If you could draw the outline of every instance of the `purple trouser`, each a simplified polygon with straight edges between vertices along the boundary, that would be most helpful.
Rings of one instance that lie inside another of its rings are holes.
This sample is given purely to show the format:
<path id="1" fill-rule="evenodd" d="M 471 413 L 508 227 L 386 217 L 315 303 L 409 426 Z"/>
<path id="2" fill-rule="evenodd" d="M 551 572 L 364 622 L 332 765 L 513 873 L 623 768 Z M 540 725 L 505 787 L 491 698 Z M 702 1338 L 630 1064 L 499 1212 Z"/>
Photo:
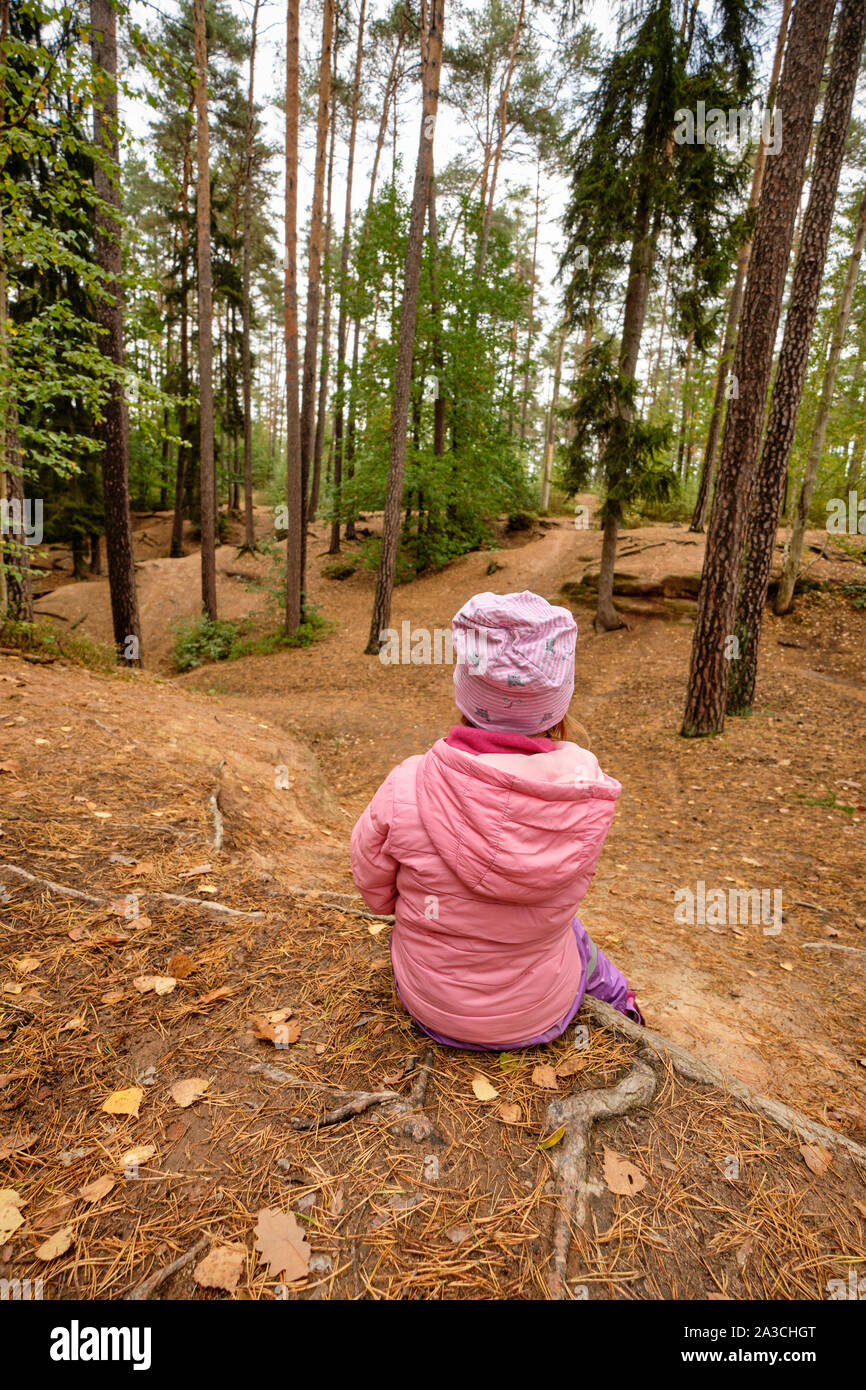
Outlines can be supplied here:
<path id="1" fill-rule="evenodd" d="M 625 976 L 592 941 L 576 915 L 571 923 L 584 969 L 577 996 L 564 1017 L 541 1034 L 525 1040 L 480 1045 L 461 1042 L 439 1035 L 415 1019 L 416 1025 L 429 1037 L 440 1044 L 465 1050 L 482 1051 L 509 1051 L 543 1044 L 558 1038 L 573 1020 L 580 1008 L 585 994 L 608 1004 L 641 1024 L 643 1020 Z M 402 1000 L 395 976 L 395 985 L 398 995 Z"/>

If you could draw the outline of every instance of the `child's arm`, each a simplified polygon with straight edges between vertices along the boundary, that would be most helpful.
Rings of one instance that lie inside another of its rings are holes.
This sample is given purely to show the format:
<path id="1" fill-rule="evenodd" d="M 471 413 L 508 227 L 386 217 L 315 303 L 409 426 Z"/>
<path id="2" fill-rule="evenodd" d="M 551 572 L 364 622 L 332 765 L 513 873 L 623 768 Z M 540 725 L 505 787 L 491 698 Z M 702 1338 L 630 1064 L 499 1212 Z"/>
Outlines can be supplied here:
<path id="1" fill-rule="evenodd" d="M 351 867 L 354 880 L 367 905 L 377 913 L 393 913 L 397 896 L 397 877 L 398 861 L 387 851 L 393 812 L 393 782 L 390 774 L 379 788 L 354 827 L 351 838 Z"/>

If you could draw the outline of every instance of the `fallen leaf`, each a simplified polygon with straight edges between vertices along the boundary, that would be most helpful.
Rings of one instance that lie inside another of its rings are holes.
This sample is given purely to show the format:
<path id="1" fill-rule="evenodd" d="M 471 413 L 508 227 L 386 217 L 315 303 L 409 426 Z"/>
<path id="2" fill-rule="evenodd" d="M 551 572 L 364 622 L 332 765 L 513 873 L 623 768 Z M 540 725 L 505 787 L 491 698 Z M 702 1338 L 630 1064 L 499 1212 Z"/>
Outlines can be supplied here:
<path id="1" fill-rule="evenodd" d="M 20 974 L 30 973 L 39 968 L 41 962 L 38 957 L 30 955 L 21 958 L 14 963 L 15 970 Z"/>
<path id="2" fill-rule="evenodd" d="M 472 1229 L 467 1226 L 456 1226 L 447 1229 L 445 1233 L 450 1242 L 455 1245 L 460 1244 L 473 1237 Z"/>
<path id="3" fill-rule="evenodd" d="M 64 1227 L 48 1238 L 35 1252 L 37 1258 L 44 1261 L 49 1261 L 56 1258 L 66 1252 L 71 1246 L 73 1242 L 72 1232 L 68 1227 Z"/>
<path id="4" fill-rule="evenodd" d="M 287 1007 L 267 1012 L 262 1016 L 269 1024 L 277 1024 L 285 1021 L 292 1016 L 293 1009 Z"/>
<path id="5" fill-rule="evenodd" d="M 144 1096 L 144 1089 L 137 1087 L 131 1087 L 112 1093 L 103 1103 L 101 1108 L 105 1113 L 138 1117 L 139 1109 Z"/>
<path id="6" fill-rule="evenodd" d="M 273 1024 L 268 1022 L 266 1018 L 255 1018 L 254 1023 L 254 1033 L 257 1038 L 270 1043 L 277 1048 L 284 1048 L 298 1041 L 301 1033 L 300 1024 L 295 1020 L 286 1021 Z"/>
<path id="7" fill-rule="evenodd" d="M 168 967 L 168 975 L 178 980 L 186 978 L 197 969 L 196 963 L 188 954 L 181 952 L 174 955 L 169 962 Z"/>
<path id="8" fill-rule="evenodd" d="M 556 1071 L 550 1064 L 542 1064 L 535 1067 L 532 1074 L 532 1083 L 540 1088 L 558 1090 L 557 1075 Z"/>
<path id="9" fill-rule="evenodd" d="M 260 1253 L 260 1262 L 268 1265 L 269 1274 L 273 1277 L 283 1276 L 287 1283 L 307 1276 L 311 1250 L 293 1212 L 285 1213 L 273 1208 L 260 1210 L 255 1231 L 255 1249 Z"/>
<path id="10" fill-rule="evenodd" d="M 177 982 L 176 977 L 151 975 L 149 976 L 140 976 L 133 980 L 133 986 L 143 994 L 152 991 L 159 995 L 166 995 L 175 989 Z"/>
<path id="11" fill-rule="evenodd" d="M 822 1176 L 830 1166 L 832 1159 L 832 1155 L 828 1149 L 819 1144 L 806 1144 L 801 1146 L 799 1151 L 810 1171 L 818 1176 Z"/>
<path id="12" fill-rule="evenodd" d="M 794 969 L 794 965 L 790 962 L 779 962 L 780 968 L 791 973 Z"/>
<path id="13" fill-rule="evenodd" d="M 60 1034 L 69 1031 L 74 1031 L 85 1028 L 86 1024 L 83 1018 L 77 1016 L 72 1018 L 60 1028 Z"/>
<path id="14" fill-rule="evenodd" d="M 866 1219 L 866 1203 L 860 1201 L 854 1198 L 854 1205 L 860 1214 Z"/>
<path id="15" fill-rule="evenodd" d="M 217 886 L 213 884 L 204 882 L 196 885 L 196 891 L 200 893 L 213 894 L 217 893 L 219 891 Z"/>
<path id="16" fill-rule="evenodd" d="M 344 1206 L 344 1191 L 342 1187 L 336 1190 L 328 1209 L 328 1214 L 334 1218 L 342 1214 Z"/>
<path id="17" fill-rule="evenodd" d="M 138 1165 L 149 1161 L 156 1153 L 156 1148 L 152 1145 L 138 1145 L 130 1148 L 122 1154 L 118 1161 L 118 1165 L 122 1170 L 131 1165 Z"/>
<path id="18" fill-rule="evenodd" d="M 498 1114 L 503 1123 L 510 1124 L 518 1124 L 522 1118 L 522 1112 L 521 1108 L 518 1104 L 506 1103 L 499 1107 Z"/>
<path id="19" fill-rule="evenodd" d="M 738 1248 L 735 1255 L 736 1261 L 741 1270 L 744 1267 L 753 1248 L 754 1244 L 754 1237 L 749 1236 Z"/>
<path id="20" fill-rule="evenodd" d="M 92 813 L 96 818 L 105 819 L 111 818 L 111 813 L 104 811 L 97 810 Z"/>
<path id="21" fill-rule="evenodd" d="M 124 999 L 126 993 L 123 989 L 111 991 L 101 997 L 101 1002 L 108 1005 L 117 1003 Z"/>
<path id="22" fill-rule="evenodd" d="M 182 879 L 186 879 L 200 876 L 206 873 L 212 872 L 212 865 L 209 863 L 203 863 L 181 872 L 178 876 Z"/>
<path id="23" fill-rule="evenodd" d="M 216 1288 L 231 1292 L 236 1288 L 246 1263 L 246 1248 L 241 1244 L 231 1244 L 214 1247 L 194 1269 L 194 1279 L 201 1287 Z"/>
<path id="24" fill-rule="evenodd" d="M 187 1108 L 203 1095 L 210 1085 L 210 1081 L 199 1078 L 190 1078 L 180 1081 L 171 1086 L 170 1093 L 177 1104 L 182 1108 Z"/>
<path id="25" fill-rule="evenodd" d="M 144 877 L 153 874 L 155 870 L 155 866 L 153 861 L 145 860 L 147 861 L 140 861 L 130 870 L 131 876 Z"/>
<path id="26" fill-rule="evenodd" d="M 236 987 L 232 987 L 224 986 L 203 995 L 197 1000 L 198 1004 L 208 1004 L 217 1000 L 228 996 L 236 992 Z"/>
<path id="27" fill-rule="evenodd" d="M 480 1073 L 476 1073 L 473 1077 L 472 1082 L 472 1089 L 477 1099 L 484 1102 L 490 1101 L 496 1098 L 499 1093 Z"/>
<path id="28" fill-rule="evenodd" d="M 5 1242 L 12 1233 L 23 1224 L 24 1219 L 19 1209 L 25 1201 L 15 1189 L 1 1189 L 0 1194 L 0 1242 Z"/>
<path id="29" fill-rule="evenodd" d="M 550 1135 L 540 1141 L 537 1147 L 543 1150 L 550 1149 L 559 1143 L 562 1139 L 565 1133 L 566 1125 L 562 1124 Z"/>
<path id="30" fill-rule="evenodd" d="M 8 1142 L 0 1145 L 0 1161 L 4 1161 L 14 1155 L 29 1150 L 36 1142 L 38 1137 L 37 1133 L 17 1138 L 12 1137 Z"/>
<path id="31" fill-rule="evenodd" d="M 368 930 L 369 934 L 375 937 L 376 936 L 388 928 L 389 924 L 387 923 L 372 922 L 368 924 Z"/>
<path id="32" fill-rule="evenodd" d="M 75 926 L 68 931 L 69 938 L 75 941 L 89 938 L 90 934 L 89 930 L 83 926 Z"/>
<path id="33" fill-rule="evenodd" d="M 611 1192 L 622 1195 L 640 1192 L 647 1182 L 646 1175 L 621 1155 L 605 1146 L 604 1152 L 603 1173 L 606 1184 Z"/>
<path id="34" fill-rule="evenodd" d="M 106 1173 L 78 1189 L 79 1196 L 87 1202 L 95 1202 L 104 1198 L 115 1187 L 115 1180 Z"/>
<path id="35" fill-rule="evenodd" d="M 575 1051 L 567 1056 L 563 1061 L 556 1066 L 555 1073 L 558 1078 L 563 1079 L 576 1074 L 586 1065 L 586 1054 Z"/>

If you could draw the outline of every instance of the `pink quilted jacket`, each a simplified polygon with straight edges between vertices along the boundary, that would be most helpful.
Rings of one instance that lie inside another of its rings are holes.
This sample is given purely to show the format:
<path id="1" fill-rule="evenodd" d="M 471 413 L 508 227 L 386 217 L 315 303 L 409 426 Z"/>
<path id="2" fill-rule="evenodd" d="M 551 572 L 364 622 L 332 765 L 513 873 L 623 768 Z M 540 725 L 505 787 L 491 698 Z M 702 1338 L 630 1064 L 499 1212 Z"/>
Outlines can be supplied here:
<path id="1" fill-rule="evenodd" d="M 583 970 L 571 922 L 592 878 L 621 790 L 619 782 L 602 772 L 594 755 L 572 743 L 551 743 L 550 751 L 537 753 L 470 753 L 441 738 L 427 754 L 410 757 L 391 771 L 354 827 L 351 842 L 352 875 L 372 911 L 396 914 L 390 949 L 396 980 L 404 1004 L 419 1022 L 437 1033 L 482 1047 L 540 1034 L 564 1016 L 577 995 Z"/>

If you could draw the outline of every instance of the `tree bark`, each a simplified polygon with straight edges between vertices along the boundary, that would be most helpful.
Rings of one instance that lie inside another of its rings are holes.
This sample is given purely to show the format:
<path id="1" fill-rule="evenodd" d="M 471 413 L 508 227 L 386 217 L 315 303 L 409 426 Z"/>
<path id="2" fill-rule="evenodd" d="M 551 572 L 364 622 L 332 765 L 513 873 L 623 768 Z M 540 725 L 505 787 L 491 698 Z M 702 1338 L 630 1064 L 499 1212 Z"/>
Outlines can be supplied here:
<path id="1" fill-rule="evenodd" d="M 330 271 L 326 275 L 322 321 L 322 354 L 319 381 L 319 390 L 313 451 L 312 476 L 307 514 L 314 520 L 317 512 L 320 493 L 322 455 L 327 407 L 330 366 L 331 312 L 332 289 Z M 332 196 L 337 104 L 334 100 L 331 104 L 331 112 L 325 221 L 324 264 L 329 267 L 332 238 Z M 339 28 L 335 25 L 333 57 L 332 88 L 336 78 L 339 37 Z"/>
<path id="2" fill-rule="evenodd" d="M 365 651 L 369 654 L 378 654 L 382 632 L 388 626 L 398 550 L 412 364 L 417 313 L 417 303 L 425 219 L 427 213 L 433 157 L 433 141 L 438 105 L 443 40 L 444 0 L 430 0 L 429 30 L 425 30 L 425 10 L 422 5 L 423 110 L 405 267 L 404 286 L 398 341 L 394 401 L 391 424 L 389 470 L 385 503 L 381 553 L 369 637 Z"/>
<path id="3" fill-rule="evenodd" d="M 190 101 L 189 120 L 184 147 L 180 208 L 181 272 L 179 337 L 180 402 L 178 406 L 178 434 L 180 442 L 178 446 L 175 485 L 175 497 L 170 554 L 172 558 L 183 558 L 183 512 L 185 491 L 189 426 L 187 400 L 190 388 L 189 373 L 189 310 L 188 306 L 189 228 L 189 191 L 192 173 L 191 119 L 195 96 L 194 89 Z"/>
<path id="4" fill-rule="evenodd" d="M 306 523 L 308 483 L 313 455 L 315 432 L 316 370 L 321 292 L 321 269 L 328 134 L 330 125 L 331 77 L 334 17 L 334 0 L 324 0 L 322 42 L 320 59 L 316 151 L 310 230 L 306 325 L 302 382 L 300 427 L 301 437 L 301 586 L 303 607 L 306 569 Z"/>
<path id="5" fill-rule="evenodd" d="M 708 510 L 710 489 L 715 469 L 716 455 L 724 410 L 724 404 L 728 394 L 728 378 L 744 296 L 746 276 L 752 249 L 752 238 L 748 238 L 739 250 L 735 278 L 730 297 L 724 338 L 719 358 L 714 399 L 695 508 L 689 530 L 700 534 L 705 530 Z M 768 97 L 768 110 L 773 110 L 793 0 L 785 0 L 778 33 Z M 766 163 L 767 145 L 761 139 L 756 154 L 748 207 L 753 208 L 758 205 Z"/>
<path id="6" fill-rule="evenodd" d="M 117 17 L 112 0 L 90 0 L 92 62 L 101 76 L 98 99 L 94 101 L 94 144 L 100 155 L 94 159 L 94 189 L 99 202 L 95 213 L 94 257 L 104 276 L 95 306 L 100 349 L 113 368 L 97 432 L 103 445 L 102 470 L 107 562 L 115 646 L 119 660 L 138 667 L 143 663 L 130 518 L 129 481 L 129 423 L 121 373 L 124 365 L 121 218 L 117 81 Z"/>
<path id="7" fill-rule="evenodd" d="M 212 282 L 210 228 L 210 192 L 207 54 L 205 0 L 194 0 L 194 28 L 196 75 L 196 135 L 197 169 L 196 202 L 198 291 L 199 434 L 200 448 L 200 509 L 202 608 L 205 615 L 213 621 L 217 616 L 215 554 L 216 500 L 212 366 Z"/>
<path id="8" fill-rule="evenodd" d="M 299 0 L 287 0 L 287 47 L 285 113 L 286 125 L 285 154 L 285 225 L 286 247 L 284 287 L 284 329 L 286 385 L 287 486 L 288 529 L 286 552 L 286 596 L 285 631 L 289 635 L 299 627 L 302 617 L 302 532 L 304 513 L 302 487 L 301 440 L 299 404 L 298 313 L 297 280 L 297 220 L 299 109 Z"/>
<path id="9" fill-rule="evenodd" d="M 253 503 L 252 434 L 252 383 L 250 334 L 251 330 L 251 301 L 252 177 L 255 113 L 254 84 L 258 14 L 261 0 L 255 0 L 252 19 L 249 71 L 249 82 L 245 139 L 243 233 L 242 304 L 242 363 L 243 385 L 244 439 L 243 471 L 244 475 L 244 550 L 251 552 L 255 550 Z"/>
<path id="10" fill-rule="evenodd" d="M 796 0 L 791 20 L 779 100 L 784 133 L 782 149 L 766 167 L 733 366 L 739 385 L 738 395 L 730 400 L 726 418 L 698 605 L 682 734 L 689 737 L 719 732 L 723 729 L 737 592 L 751 493 L 756 474 L 766 399 L 796 215 L 835 0 Z"/>
<path id="11" fill-rule="evenodd" d="M 428 226 L 431 254 L 431 316 L 433 324 L 432 341 L 432 355 L 435 372 L 436 388 L 433 404 L 433 455 L 444 456 L 446 426 L 443 387 L 444 358 L 441 335 L 440 266 L 439 258 L 438 227 L 436 207 L 436 189 L 432 156 L 428 205 Z M 419 499 L 419 531 L 421 505 Z"/>
<path id="12" fill-rule="evenodd" d="M 334 420 L 334 458 L 333 465 L 334 515 L 328 554 L 338 554 L 340 550 L 340 535 L 342 504 L 342 487 L 344 444 L 345 372 L 348 320 L 345 286 L 348 273 L 351 233 L 352 190 L 360 92 L 360 81 L 363 47 L 366 0 L 361 0 L 356 60 L 353 88 L 346 185 L 345 213 L 341 254 L 341 280 L 337 343 L 337 371 Z"/>
<path id="13" fill-rule="evenodd" d="M 821 458 L 831 409 L 839 360 L 848 324 L 866 238 L 866 189 L 864 191 L 860 206 L 854 241 L 848 263 L 845 280 L 833 327 L 829 354 L 823 377 L 821 395 L 812 429 L 806 467 L 799 495 L 786 557 L 775 603 L 775 611 L 779 616 L 792 610 L 795 585 L 801 559 L 804 535 Z"/>
<path id="14" fill-rule="evenodd" d="M 549 510 L 552 463 L 555 449 L 556 435 L 556 418 L 560 388 L 564 348 L 569 326 L 569 315 L 565 314 L 561 328 L 558 343 L 551 400 L 546 435 L 542 482 L 541 509 L 545 513 Z"/>
<path id="15" fill-rule="evenodd" d="M 507 129 L 507 107 L 525 11 L 525 0 L 521 0 L 510 51 L 507 70 L 501 86 L 498 114 L 498 133 L 496 146 L 493 154 L 489 189 L 487 193 L 477 265 L 478 275 L 483 274 L 487 259 L 496 185 Z"/>
<path id="16" fill-rule="evenodd" d="M 792 280 L 788 310 L 752 508 L 734 630 L 739 642 L 739 653 L 731 665 L 727 702 L 728 713 L 741 714 L 751 709 L 756 681 L 759 643 L 777 529 L 807 365 L 860 62 L 866 31 L 866 4 L 861 0 L 843 0 L 836 27 L 832 58 L 799 250 Z"/>

